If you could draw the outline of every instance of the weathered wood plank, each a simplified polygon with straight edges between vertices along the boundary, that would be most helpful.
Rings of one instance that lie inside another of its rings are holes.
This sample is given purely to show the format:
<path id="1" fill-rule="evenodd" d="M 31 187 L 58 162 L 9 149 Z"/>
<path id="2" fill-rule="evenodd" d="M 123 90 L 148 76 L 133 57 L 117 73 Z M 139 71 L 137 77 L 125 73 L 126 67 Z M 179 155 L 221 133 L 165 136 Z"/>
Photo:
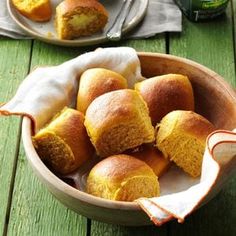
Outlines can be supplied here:
<path id="1" fill-rule="evenodd" d="M 40 183 L 28 165 L 22 145 L 21 145 L 16 176 L 15 186 L 13 195 L 13 199 L 9 224 L 8 231 L 8 235 L 35 235 L 33 236 L 42 235 L 59 236 L 77 235 L 86 236 L 86 227 L 87 223 L 85 218 L 73 212 L 65 207 L 50 194 L 42 183 Z"/>
<path id="2" fill-rule="evenodd" d="M 164 53 L 166 52 L 165 35 L 163 34 L 161 34 L 154 37 L 145 39 L 131 40 L 133 39 L 125 40 L 122 41 L 118 44 L 107 44 L 110 46 L 124 46 L 133 47 L 136 51 L 141 52 L 155 52 Z"/>
<path id="3" fill-rule="evenodd" d="M 16 176 L 11 212 L 8 230 L 8 235 L 51 235 L 49 236 L 58 235 L 62 236 L 73 235 L 79 235 L 81 236 L 86 235 L 87 219 L 73 212 L 65 207 L 54 198 L 39 181 L 32 172 L 26 160 L 22 145 L 21 145 Z M 31 69 L 38 65 L 53 65 L 58 64 L 77 55 L 80 50 L 69 48 L 65 48 L 49 45 L 36 41 L 35 41 L 33 49 Z"/>
<path id="4" fill-rule="evenodd" d="M 236 195 L 235 190 L 236 182 L 236 178 L 233 178 L 223 189 L 217 196 L 206 205 L 199 209 L 194 213 L 191 216 L 187 217 L 184 223 L 180 224 L 175 221 L 170 224 L 170 235 L 179 236 L 190 236 L 188 235 L 195 236 L 204 235 L 208 236 L 212 235 L 217 236 L 227 235 L 231 236 L 235 235 L 236 210 L 235 201 Z"/>
<path id="5" fill-rule="evenodd" d="M 225 78 L 227 81 L 233 85 L 236 85 L 235 83 L 234 56 L 233 33 L 232 30 L 233 28 L 230 9 L 230 4 L 225 15 L 223 15 L 213 21 L 200 23 L 194 23 L 189 21 L 184 18 L 183 25 L 183 32 L 180 34 L 170 34 L 170 54 L 181 56 L 193 60 L 206 66 L 215 71 Z"/>
<path id="6" fill-rule="evenodd" d="M 158 235 L 167 235 L 167 228 L 168 226 L 166 225 L 160 228 L 153 226 L 137 227 L 133 227 L 117 226 L 103 223 L 96 221 L 92 221 L 91 224 L 91 236 L 119 236 L 138 235 L 142 236 L 147 235 L 151 236 Z M 165 41 L 165 37 L 164 35 L 160 35 L 153 38 L 140 40 L 131 40 L 123 41 L 118 45 L 123 46 L 129 46 L 134 48 L 138 51 L 155 52 L 165 53 L 166 48 Z M 116 44 L 109 44 L 109 46 L 113 46 Z"/>
<path id="7" fill-rule="evenodd" d="M 234 53 L 232 25 L 230 6 L 228 7 L 227 14 L 211 22 L 197 23 L 192 23 L 187 20 L 184 20 L 183 25 L 184 32 L 177 36 L 171 34 L 170 43 L 170 53 L 173 54 L 194 60 L 212 69 L 224 77 L 227 81 L 233 85 L 236 85 L 235 76 Z M 235 202 L 236 194 L 236 176 L 230 182 L 221 192 L 216 198 L 200 209 L 196 211 L 193 215 L 188 217 L 183 225 L 174 222 L 170 224 L 170 235 L 193 235 L 236 235 L 236 230 L 235 226 L 236 218 L 236 206 Z"/>
<path id="8" fill-rule="evenodd" d="M 91 236 L 134 236 L 132 235 L 139 236 L 160 236 L 168 235 L 167 225 L 161 227 L 151 226 L 133 227 L 129 227 L 113 225 L 106 224 L 95 221 L 92 221 L 91 230 Z"/>
<path id="9" fill-rule="evenodd" d="M 14 175 L 19 139 L 18 141 L 20 119 L 15 117 L 0 117 L 0 154 L 0 180 L 1 186 L 0 201 L 1 205 L 0 210 L 0 235 L 2 235 L 6 228 L 8 219 L 9 209 L 11 199 L 11 195 L 12 185 L 14 181 Z M 0 42 L 0 102 L 7 102 L 11 98 L 20 82 L 24 77 L 27 73 L 28 69 L 30 53 L 30 41 L 21 41 L 11 40 L 1 37 Z"/>

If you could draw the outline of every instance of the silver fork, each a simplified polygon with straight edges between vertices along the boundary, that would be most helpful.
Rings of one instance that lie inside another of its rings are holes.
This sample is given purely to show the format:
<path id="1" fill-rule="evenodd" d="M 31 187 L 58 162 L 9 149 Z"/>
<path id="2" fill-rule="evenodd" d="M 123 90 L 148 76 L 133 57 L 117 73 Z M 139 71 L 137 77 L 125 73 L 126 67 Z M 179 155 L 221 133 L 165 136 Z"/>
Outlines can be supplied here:
<path id="1" fill-rule="evenodd" d="M 108 30 L 106 35 L 109 40 L 113 41 L 117 41 L 121 39 L 122 31 L 122 27 L 127 16 L 130 10 L 133 0 L 123 0 L 122 6 L 112 25 Z"/>

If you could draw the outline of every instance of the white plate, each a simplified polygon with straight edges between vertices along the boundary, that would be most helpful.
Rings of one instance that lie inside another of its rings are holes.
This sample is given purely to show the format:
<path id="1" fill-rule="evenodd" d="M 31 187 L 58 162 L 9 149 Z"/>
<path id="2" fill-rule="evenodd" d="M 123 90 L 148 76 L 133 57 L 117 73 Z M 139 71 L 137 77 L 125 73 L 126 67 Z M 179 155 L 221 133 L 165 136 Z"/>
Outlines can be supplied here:
<path id="1" fill-rule="evenodd" d="M 83 37 L 73 40 L 61 40 L 57 38 L 56 32 L 54 26 L 55 8 L 62 0 L 52 0 L 53 12 L 53 16 L 49 22 L 41 23 L 31 21 L 26 18 L 19 13 L 14 7 L 11 2 L 11 0 L 7 0 L 8 10 L 11 16 L 16 23 L 28 34 L 36 38 L 49 43 L 67 46 L 83 46 L 97 44 L 102 43 L 108 41 L 106 37 L 106 33 L 114 21 L 118 13 L 122 6 L 123 0 L 103 0 L 99 1 L 105 6 L 109 14 L 108 24 L 105 27 L 103 32 L 95 34 L 91 36 L 87 37 Z M 132 29 L 142 20 L 145 15 L 148 5 L 148 0 L 134 0 L 129 14 L 125 22 L 122 30 L 122 34 L 124 34 Z"/>

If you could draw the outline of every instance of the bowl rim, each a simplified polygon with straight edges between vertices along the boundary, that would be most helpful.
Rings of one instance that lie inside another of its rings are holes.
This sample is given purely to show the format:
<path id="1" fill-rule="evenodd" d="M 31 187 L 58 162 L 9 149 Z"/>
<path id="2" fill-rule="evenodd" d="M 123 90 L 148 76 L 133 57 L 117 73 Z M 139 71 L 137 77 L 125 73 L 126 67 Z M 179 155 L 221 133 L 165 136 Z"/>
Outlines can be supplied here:
<path id="1" fill-rule="evenodd" d="M 34 148 L 31 137 L 31 133 L 32 121 L 28 116 L 24 116 L 22 124 L 22 134 L 23 144 L 27 158 L 36 175 L 41 178 L 44 183 L 48 183 L 54 187 L 57 191 L 62 192 L 66 195 L 76 199 L 98 207 L 113 209 L 138 211 L 142 208 L 135 202 L 131 202 L 117 201 L 105 199 L 91 195 L 85 192 L 78 190 L 66 183 L 58 177 L 51 172 L 41 160 Z M 232 98 L 236 103 L 236 94 L 233 88 L 229 84 L 228 82 L 224 80 L 221 76 L 212 70 L 198 63 L 188 59 L 168 54 L 148 52 L 138 52 L 138 57 L 145 57 L 149 56 L 152 57 L 156 57 L 168 59 L 180 62 L 187 64 L 200 70 L 214 78 L 217 82 L 221 84 L 224 89 Z"/>

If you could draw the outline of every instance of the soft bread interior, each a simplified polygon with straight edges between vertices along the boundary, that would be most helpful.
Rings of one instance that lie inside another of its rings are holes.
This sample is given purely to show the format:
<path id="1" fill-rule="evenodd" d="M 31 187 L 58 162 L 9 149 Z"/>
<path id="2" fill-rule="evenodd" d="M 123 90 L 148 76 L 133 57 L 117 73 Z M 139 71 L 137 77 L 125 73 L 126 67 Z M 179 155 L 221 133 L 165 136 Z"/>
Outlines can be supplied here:
<path id="1" fill-rule="evenodd" d="M 48 1 L 49 0 L 13 0 L 13 3 L 19 7 L 19 9 L 24 9 L 24 10 L 29 12 L 32 11 L 33 8 L 36 8 L 41 5 Z"/>
<path id="2" fill-rule="evenodd" d="M 86 189 L 88 193 L 92 194 L 92 195 L 108 199 L 120 201 L 133 201 L 141 197 L 152 197 L 159 196 L 160 192 L 158 180 L 151 168 L 145 163 L 131 156 L 122 154 L 120 155 L 115 155 L 107 158 L 103 160 L 93 167 L 88 176 Z"/>
<path id="3" fill-rule="evenodd" d="M 186 135 L 185 133 L 175 132 L 173 132 L 161 142 L 158 142 L 158 146 L 163 153 L 165 157 L 170 158 L 170 160 L 175 162 L 177 166 L 181 167 L 184 171 L 190 174 L 191 176 L 196 177 L 200 175 L 203 156 L 205 148 L 205 145 L 194 137 L 190 135 Z"/>
<path id="4" fill-rule="evenodd" d="M 46 131 L 44 130 L 40 132 L 33 138 L 34 145 L 40 157 L 49 167 L 53 168 L 56 172 L 63 173 L 67 173 L 74 169 L 73 165 L 75 160 L 73 153 L 70 147 L 66 144 L 64 140 L 51 131 Z"/>
<path id="5" fill-rule="evenodd" d="M 174 161 L 176 165 L 182 168 L 182 169 L 193 177 L 198 177 L 201 173 L 201 169 L 206 139 L 208 134 L 214 130 L 214 126 L 208 121 L 203 117 L 193 112 L 183 111 L 173 111 L 165 116 L 162 120 L 158 127 L 157 137 L 156 138 L 157 146 L 164 156 L 172 161 Z"/>
<path id="6" fill-rule="evenodd" d="M 141 197 L 148 197 L 146 198 L 152 197 L 159 196 L 160 192 L 159 191 L 159 183 L 155 184 L 153 183 L 156 183 L 156 179 L 152 177 L 142 176 L 135 176 L 125 180 L 125 181 L 121 183 L 120 188 L 115 191 L 113 198 L 113 200 L 132 201 L 133 201 Z"/>
<path id="7" fill-rule="evenodd" d="M 103 95 L 94 100 L 90 105 L 86 113 L 85 124 L 86 127 L 91 140 L 95 147 L 98 155 L 102 157 L 106 157 L 112 155 L 121 153 L 128 149 L 136 147 L 144 143 L 153 142 L 155 138 L 154 135 L 154 129 L 151 124 L 151 120 L 148 114 L 148 109 L 143 99 L 139 96 L 137 92 L 127 89 L 110 92 Z"/>
<path id="8" fill-rule="evenodd" d="M 153 133 L 148 130 L 144 121 L 129 121 L 131 122 L 126 122 L 115 125 L 111 128 L 103 133 L 99 138 L 96 143 L 96 145 L 98 148 L 98 155 L 103 156 L 107 156 L 113 154 L 117 154 L 121 153 L 127 149 L 136 147 L 143 143 L 148 143 L 153 141 Z M 144 133 L 144 136 L 139 134 Z"/>
<path id="9" fill-rule="evenodd" d="M 82 5 L 80 7 L 78 3 L 78 6 L 74 8 L 74 9 L 67 12 L 63 12 L 60 6 L 60 4 L 56 9 L 56 27 L 58 35 L 59 38 L 64 39 L 73 39 L 82 36 L 86 36 L 91 35 L 103 29 L 107 22 L 107 15 L 103 14 L 103 12 L 98 10 L 94 7 Z M 98 3 L 95 1 L 96 5 L 101 3 Z"/>

